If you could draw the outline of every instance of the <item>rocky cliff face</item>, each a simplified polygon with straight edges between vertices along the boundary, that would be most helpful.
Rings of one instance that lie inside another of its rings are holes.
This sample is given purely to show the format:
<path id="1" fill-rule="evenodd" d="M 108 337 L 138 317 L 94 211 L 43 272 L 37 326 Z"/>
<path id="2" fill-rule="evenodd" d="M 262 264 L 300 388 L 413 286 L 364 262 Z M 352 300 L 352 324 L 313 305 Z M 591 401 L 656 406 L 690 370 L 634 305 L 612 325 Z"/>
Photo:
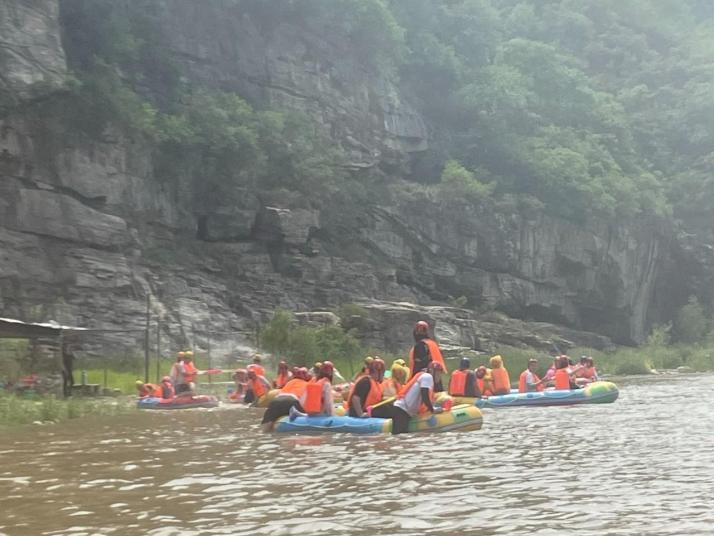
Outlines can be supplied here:
<path id="1" fill-rule="evenodd" d="M 596 224 L 584 228 L 546 216 L 505 208 L 461 206 L 423 193 L 410 194 L 396 175 L 381 204 L 356 208 L 344 203 L 318 207 L 302 196 L 283 192 L 244 191 L 236 205 L 215 207 L 209 217 L 194 217 L 189 196 L 179 187 L 170 188 L 154 180 L 150 152 L 139 142 L 108 130 L 100 141 L 78 142 L 58 125 L 26 112 L 34 100 L 57 92 L 67 73 L 56 0 L 6 0 L 0 7 L 0 93 L 15 104 L 0 122 L 0 309 L 1 315 L 99 327 L 142 330 L 148 295 L 154 317 L 161 317 L 165 346 L 195 341 L 203 346 L 210 331 L 214 352 L 227 353 L 253 346 L 255 329 L 277 305 L 303 311 L 334 308 L 345 302 L 361 302 L 372 312 L 373 326 L 363 334 L 370 342 L 394 351 L 403 350 L 409 339 L 409 322 L 424 314 L 437 323 L 437 334 L 450 344 L 489 352 L 498 344 L 548 346 L 554 341 L 607 345 L 607 338 L 584 333 L 594 331 L 621 342 L 641 341 L 646 334 L 657 283 L 670 255 L 669 239 L 655 229 Z M 311 34 L 285 20 L 268 27 L 221 2 L 152 2 L 153 16 L 161 23 L 174 59 L 194 82 L 238 92 L 256 102 L 277 103 L 311 113 L 350 154 L 352 168 L 376 167 L 394 175 L 429 145 L 425 123 L 392 82 L 361 68 L 339 36 Z M 435 306 L 461 296 L 479 312 Z M 569 328 L 524 323 L 484 311 L 499 310 L 526 321 L 558 323 Z M 111 336 L 119 344 L 135 344 L 137 333 Z M 405 303 L 433 306 L 423 310 Z"/>

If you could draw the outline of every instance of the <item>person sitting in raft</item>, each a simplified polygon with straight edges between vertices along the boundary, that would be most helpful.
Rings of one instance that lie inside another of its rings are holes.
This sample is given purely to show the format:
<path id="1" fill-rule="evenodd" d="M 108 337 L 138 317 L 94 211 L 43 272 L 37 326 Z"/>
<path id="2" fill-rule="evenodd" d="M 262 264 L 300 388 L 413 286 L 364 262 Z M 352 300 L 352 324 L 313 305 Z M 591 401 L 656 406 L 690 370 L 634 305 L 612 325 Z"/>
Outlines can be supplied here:
<path id="1" fill-rule="evenodd" d="M 247 369 L 239 368 L 234 371 L 232 377 L 235 386 L 233 390 L 229 395 L 229 399 L 233 401 L 243 401 L 246 393 L 248 389 L 248 384 Z"/>
<path id="2" fill-rule="evenodd" d="M 536 372 L 537 370 L 538 360 L 534 358 L 528 359 L 527 369 L 522 372 L 519 378 L 519 393 L 536 392 L 544 391 L 544 381 L 539 378 Z"/>
<path id="3" fill-rule="evenodd" d="M 563 355 L 558 358 L 556 368 L 554 380 L 556 390 L 571 390 L 579 388 L 571 372 L 568 357 Z"/>
<path id="4" fill-rule="evenodd" d="M 315 380 L 319 374 L 320 370 L 322 366 L 322 362 L 316 362 L 310 371 L 311 377 L 312 375 L 311 381 Z"/>
<path id="5" fill-rule="evenodd" d="M 431 361 L 439 362 L 442 366 L 444 373 L 449 373 L 438 344 L 434 340 L 430 338 L 428 333 L 429 327 L 428 323 L 422 320 L 416 323 L 413 332 L 415 343 L 410 352 L 409 359 L 409 368 L 412 374 L 425 369 Z M 440 379 L 435 385 L 434 390 L 439 393 L 444 390 Z"/>
<path id="6" fill-rule="evenodd" d="M 402 387 L 407 381 L 409 375 L 407 366 L 401 366 L 397 361 L 405 362 L 402 360 L 395 360 L 391 368 L 391 375 L 389 378 L 385 378 L 382 383 L 382 394 L 383 398 L 388 398 L 396 396 Z"/>
<path id="7" fill-rule="evenodd" d="M 559 357 L 554 357 L 551 365 L 546 372 L 546 373 L 542 379 L 543 383 L 544 381 L 544 386 L 553 386 L 555 378 L 555 373 L 557 369 L 557 365 Z"/>
<path id="8" fill-rule="evenodd" d="M 448 394 L 452 396 L 477 397 L 480 398 L 480 392 L 477 383 L 476 373 L 470 369 L 470 360 L 467 358 L 462 358 L 458 370 L 453 372 L 450 379 L 449 384 Z"/>
<path id="9" fill-rule="evenodd" d="M 170 376 L 164 376 L 160 384 L 161 392 L 161 398 L 166 399 L 172 399 L 175 395 L 175 391 L 173 383 L 171 380 Z"/>
<path id="10" fill-rule="evenodd" d="M 295 408 L 290 408 L 290 419 L 293 420 L 299 416 L 328 415 L 334 415 L 334 404 L 331 383 L 333 378 L 334 366 L 331 361 L 326 361 L 321 364 L 318 375 L 307 384 L 304 395 L 300 401 L 305 411 L 299 411 Z"/>
<path id="11" fill-rule="evenodd" d="M 407 375 L 407 380 L 406 378 L 405 383 L 409 378 L 411 376 L 411 372 L 407 365 L 407 364 L 404 359 L 399 358 L 399 359 L 394 360 L 393 364 L 391 365 L 393 366 L 396 364 L 400 366 L 405 370 Z"/>
<path id="12" fill-rule="evenodd" d="M 135 383 L 140 398 L 155 397 L 162 398 L 162 390 L 160 386 L 155 384 L 149 383 L 145 383 L 138 379 Z"/>
<path id="13" fill-rule="evenodd" d="M 262 367 L 252 364 L 247 366 L 248 388 L 248 392 L 252 393 L 251 402 L 253 405 L 257 405 L 261 399 L 270 391 L 271 387 L 270 382 L 262 375 L 258 374 Z M 248 397 L 247 393 L 243 400 L 245 401 Z"/>
<path id="14" fill-rule="evenodd" d="M 392 419 L 392 434 L 398 434 L 407 432 L 411 417 L 427 413 L 437 414 L 442 412 L 442 408 L 435 408 L 433 404 L 434 396 L 434 386 L 436 381 L 441 379 L 443 368 L 439 362 L 433 361 L 428 364 L 426 369 L 416 373 L 402 389 L 393 402 L 383 404 L 374 408 L 371 413 L 371 417 L 388 418 Z"/>
<path id="15" fill-rule="evenodd" d="M 195 380 L 197 375 L 205 374 L 205 371 L 198 370 L 193 362 L 193 351 L 185 351 L 184 353 L 183 360 L 179 363 L 177 380 L 175 384 L 175 390 L 177 395 L 187 392 L 193 393 L 195 389 Z"/>
<path id="16" fill-rule="evenodd" d="M 344 406 L 348 411 L 348 416 L 353 417 L 368 417 L 367 408 L 377 404 L 382 401 L 383 394 L 381 382 L 384 378 L 385 364 L 383 360 L 379 358 L 374 358 L 369 363 L 367 373 L 359 377 L 350 390 L 345 401 Z"/>
<path id="17" fill-rule="evenodd" d="M 309 374 L 307 368 L 300 368 L 294 367 L 292 377 L 280 391 L 280 392 L 269 404 L 263 416 L 261 423 L 261 427 L 264 432 L 270 432 L 273 428 L 276 420 L 284 416 L 289 416 L 292 408 L 301 413 L 306 413 L 300 401 L 304 398 L 309 378 Z"/>
<path id="18" fill-rule="evenodd" d="M 366 356 L 363 362 L 363 365 L 360 370 L 356 373 L 352 379 L 353 383 L 364 376 L 369 374 L 369 368 L 374 359 L 375 358 L 371 356 Z"/>
<path id="19" fill-rule="evenodd" d="M 594 362 L 593 358 L 589 356 L 585 356 L 583 367 L 578 370 L 575 374 L 575 380 L 578 385 L 582 386 L 599 380 L 597 372 L 594 366 Z"/>
<path id="20" fill-rule="evenodd" d="M 288 382 L 292 376 L 288 369 L 288 365 L 284 360 L 279 362 L 278 367 L 277 375 L 272 384 L 273 388 L 282 389 Z"/>
<path id="21" fill-rule="evenodd" d="M 481 365 L 476 369 L 475 373 L 477 386 L 482 397 L 487 397 L 493 395 L 493 390 L 492 385 L 491 378 L 485 365 Z"/>
<path id="22" fill-rule="evenodd" d="M 490 358 L 489 363 L 491 367 L 491 376 L 493 392 L 494 395 L 500 395 L 509 394 L 511 387 L 510 378 L 507 369 L 504 367 L 502 358 L 499 354 Z"/>

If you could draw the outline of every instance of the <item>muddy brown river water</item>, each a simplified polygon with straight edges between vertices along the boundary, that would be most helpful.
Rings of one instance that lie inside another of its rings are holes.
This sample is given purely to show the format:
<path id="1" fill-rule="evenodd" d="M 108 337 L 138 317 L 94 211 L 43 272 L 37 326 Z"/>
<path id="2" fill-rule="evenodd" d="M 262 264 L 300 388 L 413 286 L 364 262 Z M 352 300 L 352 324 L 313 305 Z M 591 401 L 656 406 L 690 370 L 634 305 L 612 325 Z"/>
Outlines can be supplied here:
<path id="1" fill-rule="evenodd" d="M 105 421 L 86 419 L 59 426 L 36 426 L 3 433 L 0 437 L 0 534 L 5 535 L 243 535 L 472 535 L 512 534 L 714 535 L 714 404 L 711 375 L 665 376 L 621 380 L 621 396 L 614 404 L 565 408 L 516 408 L 484 411 L 484 428 L 478 432 L 369 438 L 343 435 L 315 437 L 263 435 L 256 429 L 260 411 L 235 407 L 177 412 L 144 412 Z"/>

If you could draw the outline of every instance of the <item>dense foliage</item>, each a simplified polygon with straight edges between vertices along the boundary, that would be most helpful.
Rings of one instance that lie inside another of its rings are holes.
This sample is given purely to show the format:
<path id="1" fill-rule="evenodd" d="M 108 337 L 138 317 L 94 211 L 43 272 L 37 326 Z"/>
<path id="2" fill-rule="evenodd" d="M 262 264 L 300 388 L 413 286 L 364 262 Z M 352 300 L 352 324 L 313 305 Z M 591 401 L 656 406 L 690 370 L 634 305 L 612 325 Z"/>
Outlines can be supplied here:
<path id="1" fill-rule="evenodd" d="M 341 35 L 348 62 L 356 62 L 369 71 L 393 78 L 418 104 L 432 128 L 431 150 L 416 166 L 411 179 L 431 184 L 442 181 L 444 196 L 475 202 L 489 196 L 516 195 L 545 204 L 550 212 L 574 219 L 674 215 L 689 222 L 706 224 L 714 197 L 714 32 L 712 4 L 699 0 L 455 0 L 440 2 L 425 0 L 233 0 L 229 4 L 261 22 L 266 30 L 283 23 L 299 25 L 308 33 Z M 62 0 L 68 52 L 79 81 L 76 89 L 91 124 L 100 129 L 109 119 L 152 136 L 160 147 L 159 170 L 169 177 L 180 171 L 198 177 L 199 195 L 223 195 L 234 186 L 261 185 L 311 189 L 343 178 L 341 150 L 328 144 L 312 118 L 291 115 L 284 110 L 256 110 L 235 94 L 210 93 L 188 86 L 162 47 L 162 35 L 147 17 L 109 0 Z"/>

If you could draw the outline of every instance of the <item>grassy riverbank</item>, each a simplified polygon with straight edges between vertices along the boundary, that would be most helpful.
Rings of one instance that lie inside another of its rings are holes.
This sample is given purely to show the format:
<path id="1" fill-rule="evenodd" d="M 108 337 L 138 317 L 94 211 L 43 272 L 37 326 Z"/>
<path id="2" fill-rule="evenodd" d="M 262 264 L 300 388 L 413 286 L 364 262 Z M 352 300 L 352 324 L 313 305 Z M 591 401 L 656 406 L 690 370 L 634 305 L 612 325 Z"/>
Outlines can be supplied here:
<path id="1" fill-rule="evenodd" d="M 46 423 L 55 423 L 91 415 L 106 416 L 113 416 L 135 411 L 135 402 L 124 399 L 86 399 L 82 398 L 63 400 L 50 397 L 34 400 L 26 399 L 11 395 L 0 394 L 0 427 L 35 423 L 39 422 Z"/>

